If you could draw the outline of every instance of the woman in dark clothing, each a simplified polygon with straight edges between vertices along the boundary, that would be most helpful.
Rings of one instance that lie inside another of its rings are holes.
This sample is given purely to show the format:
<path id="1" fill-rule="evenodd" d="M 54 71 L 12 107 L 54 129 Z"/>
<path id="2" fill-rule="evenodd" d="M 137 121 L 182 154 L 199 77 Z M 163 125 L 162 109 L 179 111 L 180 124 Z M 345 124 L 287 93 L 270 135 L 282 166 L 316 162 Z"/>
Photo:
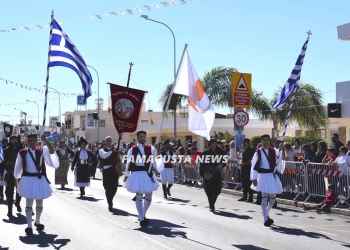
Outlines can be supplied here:
<path id="1" fill-rule="evenodd" d="M 317 151 L 317 144 L 314 142 L 310 142 L 309 145 L 308 158 L 306 160 L 307 162 L 312 161 L 315 156 L 315 155 Z"/>

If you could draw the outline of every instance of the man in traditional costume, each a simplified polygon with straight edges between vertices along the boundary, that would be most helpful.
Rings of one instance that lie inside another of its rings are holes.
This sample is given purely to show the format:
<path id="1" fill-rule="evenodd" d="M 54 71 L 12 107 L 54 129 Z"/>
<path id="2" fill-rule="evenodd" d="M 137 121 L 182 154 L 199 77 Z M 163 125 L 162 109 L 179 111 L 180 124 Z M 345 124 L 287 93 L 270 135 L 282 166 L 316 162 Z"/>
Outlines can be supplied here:
<path id="1" fill-rule="evenodd" d="M 33 235 L 32 222 L 32 209 L 34 198 L 36 202 L 36 219 L 34 224 L 38 230 L 43 230 L 44 226 L 40 220 L 41 214 L 43 210 L 43 200 L 51 196 L 52 192 L 49 181 L 46 174 L 46 166 L 50 166 L 56 169 L 59 165 L 59 161 L 52 145 L 46 139 L 45 135 L 41 135 L 41 140 L 47 145 L 43 147 L 37 146 L 38 141 L 36 134 L 32 135 L 28 135 L 28 149 L 24 148 L 19 151 L 15 165 L 14 176 L 16 179 L 15 183 L 19 195 L 26 198 L 26 208 L 25 210 L 28 227 L 24 230 L 27 235 Z M 18 183 L 19 177 L 22 180 Z"/>
<path id="2" fill-rule="evenodd" d="M 215 203 L 218 197 L 221 192 L 222 186 L 222 178 L 221 171 L 224 166 L 223 163 L 227 163 L 227 157 L 225 160 L 225 151 L 217 146 L 217 139 L 211 138 L 208 144 L 209 148 L 203 151 L 202 156 L 202 160 L 200 166 L 200 175 L 204 180 L 204 189 L 207 196 L 209 204 L 209 208 L 211 212 L 215 212 Z"/>
<path id="3" fill-rule="evenodd" d="M 96 164 L 97 160 L 95 156 L 89 151 L 85 150 L 88 143 L 82 136 L 78 142 L 79 149 L 80 150 L 76 152 L 71 166 L 71 170 L 74 171 L 75 178 L 74 179 L 74 186 L 79 187 L 80 189 L 80 196 L 81 198 L 86 195 L 85 194 L 85 187 L 91 186 L 90 185 L 90 167 L 92 164 Z"/>
<path id="4" fill-rule="evenodd" d="M 59 158 L 59 168 L 55 170 L 55 185 L 61 185 L 62 190 L 68 183 L 67 177 L 69 169 L 70 163 L 69 157 L 70 157 L 74 156 L 74 152 L 67 147 L 64 140 L 60 141 L 60 146 L 56 151 L 57 154 Z"/>
<path id="5" fill-rule="evenodd" d="M 270 146 L 270 136 L 266 134 L 261 136 L 262 147 L 256 151 L 252 159 L 251 174 L 250 180 L 253 181 L 251 188 L 256 191 L 261 192 L 262 196 L 262 200 L 261 204 L 264 220 L 264 226 L 270 227 L 274 222 L 269 216 L 269 213 L 275 202 L 276 198 L 276 194 L 282 193 L 283 190 L 281 182 L 279 178 L 276 173 L 278 170 L 282 175 L 284 171 L 284 164 L 281 160 L 285 160 L 285 154 L 284 147 L 282 147 L 282 152 L 279 152 Z M 279 153 L 282 154 L 278 157 Z"/>
<path id="6" fill-rule="evenodd" d="M 146 143 L 146 139 L 147 131 L 138 131 L 137 136 L 138 144 L 133 146 L 128 152 L 125 176 L 124 181 L 124 186 L 128 191 L 132 193 L 136 193 L 136 206 L 139 216 L 140 226 L 146 226 L 150 221 L 146 217 L 146 213 L 151 204 L 152 196 L 153 191 L 157 190 L 159 186 L 157 179 L 153 172 L 148 170 L 153 166 L 156 166 L 156 155 L 159 155 L 159 146 L 158 144 L 154 147 Z M 143 194 L 145 194 L 145 198 L 143 203 Z M 143 161 L 142 158 L 146 158 Z"/>
<path id="7" fill-rule="evenodd" d="M 18 143 L 18 137 L 14 136 L 10 136 L 10 142 L 8 146 L 4 151 L 4 160 L 1 165 L 0 170 L 0 179 L 6 181 L 6 188 L 5 193 L 8 207 L 8 211 L 7 215 L 12 218 L 13 198 L 14 191 L 15 185 L 15 180 L 14 173 L 15 165 L 18 153 L 22 149 L 22 145 Z M 18 212 L 22 212 L 22 209 L 20 205 L 21 197 L 16 190 L 16 200 L 15 204 Z"/>
<path id="8" fill-rule="evenodd" d="M 172 150 L 169 148 L 171 148 L 170 141 L 166 140 L 163 144 L 164 147 L 162 151 L 161 149 L 161 154 L 163 157 L 165 163 L 164 164 L 164 169 L 161 173 L 161 179 L 163 191 L 164 198 L 167 198 L 167 196 L 171 196 L 170 189 L 173 186 L 174 182 L 174 170 L 172 164 L 172 158 L 174 154 Z"/>
<path id="9" fill-rule="evenodd" d="M 108 136 L 105 139 L 106 146 L 99 150 L 100 161 L 100 165 L 103 170 L 102 174 L 103 176 L 103 184 L 108 205 L 109 212 L 113 210 L 113 199 L 117 191 L 118 185 L 118 179 L 121 174 L 117 167 L 118 161 L 120 161 L 118 153 L 118 147 L 112 146 L 112 137 Z M 119 133 L 119 137 L 123 136 Z"/>

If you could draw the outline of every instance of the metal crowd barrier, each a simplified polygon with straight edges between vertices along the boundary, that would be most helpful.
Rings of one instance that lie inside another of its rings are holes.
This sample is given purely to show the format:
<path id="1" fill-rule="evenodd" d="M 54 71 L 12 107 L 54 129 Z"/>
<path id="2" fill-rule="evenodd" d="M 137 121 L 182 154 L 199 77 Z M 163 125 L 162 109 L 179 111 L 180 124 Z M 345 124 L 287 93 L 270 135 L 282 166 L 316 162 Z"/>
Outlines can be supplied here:
<path id="1" fill-rule="evenodd" d="M 178 162 L 174 163 L 172 163 L 172 165 L 174 170 L 174 174 L 175 184 L 181 184 L 183 183 L 182 176 L 182 164 Z"/>
<path id="2" fill-rule="evenodd" d="M 304 164 L 301 162 L 296 162 L 286 161 L 285 164 L 285 169 L 283 174 L 278 174 L 279 177 L 281 181 L 283 189 L 284 192 L 288 192 L 296 194 L 296 195 L 293 200 L 296 200 L 300 195 L 304 195 L 306 193 L 307 189 L 307 178 L 305 178 L 306 169 Z"/>
<path id="3" fill-rule="evenodd" d="M 349 188 L 349 175 L 344 175 L 344 173 L 338 170 L 338 167 L 329 164 L 315 163 L 309 163 L 306 165 L 307 173 L 307 191 L 309 195 L 305 201 L 306 201 L 312 196 L 318 196 L 325 197 L 327 193 L 327 186 L 332 183 L 335 187 L 335 190 L 337 197 L 340 200 L 335 204 L 335 208 L 343 201 L 349 205 L 348 201 L 346 200 L 350 198 L 349 193 L 350 189 Z"/>
<path id="4" fill-rule="evenodd" d="M 201 182 L 200 174 L 199 171 L 200 163 L 182 163 L 182 180 L 185 181 L 194 181 L 195 183 L 194 187 L 198 186 L 202 186 L 198 184 Z"/>
<path id="5" fill-rule="evenodd" d="M 233 161 L 229 161 L 226 166 L 226 167 L 222 169 L 222 182 L 225 186 L 226 187 L 231 187 L 231 184 L 234 190 L 238 190 L 236 189 L 242 190 L 241 180 L 240 173 L 240 167 L 236 160 L 234 163 Z"/>

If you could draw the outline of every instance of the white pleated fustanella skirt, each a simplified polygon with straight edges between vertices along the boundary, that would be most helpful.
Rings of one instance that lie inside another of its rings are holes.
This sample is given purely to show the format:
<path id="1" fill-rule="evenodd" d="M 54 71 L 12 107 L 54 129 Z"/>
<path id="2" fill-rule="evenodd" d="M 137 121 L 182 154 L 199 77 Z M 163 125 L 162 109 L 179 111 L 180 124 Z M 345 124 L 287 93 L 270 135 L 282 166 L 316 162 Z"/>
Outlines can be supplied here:
<path id="1" fill-rule="evenodd" d="M 252 183 L 251 188 L 252 190 L 264 193 L 273 194 L 279 194 L 283 192 L 283 188 L 280 180 L 278 176 L 279 175 L 275 175 L 272 173 L 259 173 L 258 176 L 257 182 L 257 186 L 255 187 Z"/>
<path id="2" fill-rule="evenodd" d="M 17 191 L 21 197 L 23 197 L 31 199 L 45 199 L 51 196 L 53 191 L 50 185 L 47 181 L 45 177 L 43 175 L 40 179 L 36 176 L 22 176 L 22 177 L 19 182 L 17 189 Z"/>
<path id="3" fill-rule="evenodd" d="M 123 187 L 125 187 L 128 191 L 132 193 L 136 193 L 145 194 L 150 193 L 158 189 L 159 185 L 159 184 L 156 177 L 152 171 L 152 179 L 151 179 L 146 171 L 134 171 L 136 172 L 132 172 L 132 173 L 124 184 Z"/>

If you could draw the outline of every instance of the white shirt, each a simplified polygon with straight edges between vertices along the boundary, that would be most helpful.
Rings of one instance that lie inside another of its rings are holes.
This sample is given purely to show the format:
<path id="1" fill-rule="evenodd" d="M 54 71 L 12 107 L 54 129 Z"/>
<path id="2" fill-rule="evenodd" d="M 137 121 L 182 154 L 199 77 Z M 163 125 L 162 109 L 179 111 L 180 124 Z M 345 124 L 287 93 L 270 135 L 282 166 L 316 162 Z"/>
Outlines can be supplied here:
<path id="1" fill-rule="evenodd" d="M 252 159 L 251 172 L 250 179 L 253 180 L 257 180 L 258 178 L 258 172 L 254 170 L 254 168 L 258 160 L 258 154 L 256 151 Z M 280 152 L 274 149 L 276 153 L 276 157 L 277 169 L 282 175 L 284 171 L 284 161 L 282 161 L 282 156 L 278 157 L 278 161 L 277 158 L 277 157 L 279 153 Z M 266 169 L 270 169 L 270 165 L 268 160 L 263 152 L 261 152 L 261 159 L 260 168 Z M 261 150 L 265 150 L 267 156 L 269 156 L 269 149 L 265 149 L 261 148 Z"/>
<path id="2" fill-rule="evenodd" d="M 235 149 L 236 148 L 232 148 L 230 151 L 229 160 L 233 161 L 237 161 L 237 153 Z"/>
<path id="3" fill-rule="evenodd" d="M 62 155 L 65 155 L 66 151 L 66 150 L 67 149 L 63 148 L 64 149 L 60 148 L 60 151 Z"/>
<path id="4" fill-rule="evenodd" d="M 87 154 L 86 150 L 80 150 L 80 152 L 79 159 L 82 160 L 87 160 L 88 158 L 88 152 Z"/>
<path id="5" fill-rule="evenodd" d="M 54 151 L 54 154 L 50 154 L 49 150 L 47 146 L 43 146 L 43 159 L 45 162 L 46 166 L 50 166 L 56 169 L 59 167 L 59 160 L 57 155 Z M 23 168 L 22 159 L 21 155 L 18 152 L 15 165 L 14 175 L 15 179 L 17 179 L 21 178 L 23 172 Z M 29 153 L 29 152 L 25 155 L 26 165 L 26 171 L 30 173 L 38 173 L 37 169 Z M 36 160 L 36 156 L 35 152 L 36 151 L 29 148 L 26 149 L 31 151 L 34 159 Z"/>
<path id="6" fill-rule="evenodd" d="M 128 177 L 129 177 L 130 174 L 129 167 L 131 161 L 132 155 L 132 148 L 131 148 L 128 150 L 126 167 L 125 176 Z M 153 167 L 152 166 L 156 168 L 156 149 L 152 146 L 151 145 L 151 150 L 152 160 L 150 164 L 150 167 Z M 144 166 L 144 164 L 141 160 L 141 157 L 136 157 L 135 161 L 135 165 L 138 166 Z M 144 157 L 145 154 L 144 147 L 142 144 L 138 143 L 137 146 L 139 148 L 140 152 Z"/>
<path id="7" fill-rule="evenodd" d="M 349 167 L 350 167 L 348 163 L 349 163 L 350 157 L 347 155 L 343 155 L 345 156 L 338 156 L 335 161 L 337 163 L 339 171 L 343 172 L 345 176 L 349 174 Z"/>

